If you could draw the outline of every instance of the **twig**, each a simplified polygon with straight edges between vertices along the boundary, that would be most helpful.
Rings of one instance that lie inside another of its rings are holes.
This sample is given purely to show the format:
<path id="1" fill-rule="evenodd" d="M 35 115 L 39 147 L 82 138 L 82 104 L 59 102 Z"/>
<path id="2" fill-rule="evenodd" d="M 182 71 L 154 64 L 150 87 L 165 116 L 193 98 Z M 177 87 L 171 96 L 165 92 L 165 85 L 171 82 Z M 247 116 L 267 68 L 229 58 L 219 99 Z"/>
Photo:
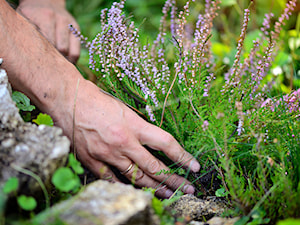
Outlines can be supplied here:
<path id="1" fill-rule="evenodd" d="M 73 123 L 72 137 L 73 153 L 76 159 L 76 155 L 75 140 L 75 116 L 77 97 L 79 86 L 80 79 L 79 81 L 79 78 L 77 83 L 75 95 L 73 109 L 73 118 L 72 125 Z"/>
<path id="2" fill-rule="evenodd" d="M 31 171 L 24 168 L 22 168 L 14 164 L 11 164 L 11 167 L 14 169 L 27 175 L 30 176 L 36 180 L 40 186 L 44 194 L 46 203 L 46 208 L 50 208 L 50 202 L 48 193 L 45 186 L 40 177 Z"/>
<path id="3" fill-rule="evenodd" d="M 165 110 L 167 103 L 168 98 L 172 90 L 178 75 L 178 70 L 176 70 L 176 72 L 170 87 L 165 98 L 162 112 L 161 119 L 159 127 L 161 127 L 162 126 Z M 173 36 L 172 36 L 176 43 L 178 47 L 179 51 L 179 64 L 178 68 L 181 68 L 182 60 L 182 51 L 179 44 L 178 40 Z"/>

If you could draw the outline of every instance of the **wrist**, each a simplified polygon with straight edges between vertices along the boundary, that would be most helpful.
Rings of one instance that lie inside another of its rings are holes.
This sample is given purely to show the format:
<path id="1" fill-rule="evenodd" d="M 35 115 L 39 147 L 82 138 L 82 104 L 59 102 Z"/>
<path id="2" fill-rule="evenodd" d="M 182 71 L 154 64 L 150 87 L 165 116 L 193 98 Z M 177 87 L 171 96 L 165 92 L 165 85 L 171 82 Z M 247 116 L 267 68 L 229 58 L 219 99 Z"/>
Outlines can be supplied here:
<path id="1" fill-rule="evenodd" d="M 14 89 L 21 91 L 29 97 L 35 105 L 43 111 L 50 114 L 55 119 L 59 118 L 59 114 L 64 113 L 64 110 L 72 108 L 78 80 L 84 80 L 81 75 L 74 66 L 65 59 L 38 31 L 21 16 L 14 11 L 5 1 L 0 0 L 0 6 L 5 9 L 0 11 L 0 27 L 4 35 L 0 42 L 1 57 L 3 58 L 3 62 L 2 66 L 7 72 L 10 82 Z"/>

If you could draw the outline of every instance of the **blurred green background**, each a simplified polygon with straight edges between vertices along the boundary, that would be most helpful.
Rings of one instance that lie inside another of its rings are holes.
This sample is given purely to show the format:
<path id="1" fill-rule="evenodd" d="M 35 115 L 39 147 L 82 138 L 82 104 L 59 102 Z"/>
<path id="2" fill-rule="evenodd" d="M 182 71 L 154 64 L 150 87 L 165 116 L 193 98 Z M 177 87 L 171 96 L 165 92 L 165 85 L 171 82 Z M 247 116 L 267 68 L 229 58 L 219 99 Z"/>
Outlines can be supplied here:
<path id="1" fill-rule="evenodd" d="M 278 45 L 277 56 L 274 61 L 270 72 L 268 76 L 269 80 L 276 77 L 277 90 L 287 93 L 294 89 L 300 88 L 300 1 L 298 1 L 296 8 L 281 34 L 281 40 Z M 219 12 L 219 16 L 215 19 L 214 24 L 212 40 L 212 49 L 215 56 L 218 67 L 226 62 L 228 66 L 232 65 L 236 51 L 236 46 L 239 38 L 243 16 L 243 10 L 249 6 L 250 0 L 221 0 L 221 8 Z M 164 4 L 165 0 L 127 0 L 125 6 L 126 15 L 135 21 L 136 26 L 140 28 L 140 38 L 143 45 L 147 41 L 151 42 L 156 36 L 158 32 L 158 28 L 162 14 L 161 10 Z M 113 0 L 91 0 L 87 1 L 77 0 L 66 0 L 67 8 L 71 14 L 75 17 L 80 27 L 82 34 L 91 40 L 97 33 L 101 31 L 100 22 L 100 13 L 102 9 L 111 7 Z M 250 21 L 245 42 L 245 46 L 246 52 L 250 50 L 253 41 L 259 34 L 257 29 L 261 26 L 265 13 L 273 13 L 276 19 L 280 15 L 284 8 L 287 0 L 252 0 Z M 191 5 L 189 21 L 194 25 L 199 13 L 204 13 L 204 8 L 205 0 L 196 0 Z M 78 67 L 83 74 L 90 73 L 88 69 L 88 51 L 82 47 L 81 56 L 78 63 Z M 187 0 L 176 0 L 178 9 L 181 9 Z M 7 0 L 17 5 L 18 0 Z"/>
<path id="2" fill-rule="evenodd" d="M 288 23 L 284 26 L 284 30 L 281 34 L 281 41 L 279 47 L 278 55 L 274 62 L 269 76 L 277 76 L 278 88 L 282 91 L 287 93 L 292 90 L 300 87 L 300 35 L 299 31 L 300 25 L 300 4 L 298 3 L 296 9 Z M 222 64 L 226 60 L 232 63 L 236 50 L 236 46 L 240 33 L 243 16 L 243 10 L 249 6 L 250 0 L 222 0 L 219 16 L 215 19 L 212 39 L 213 45 L 213 52 L 217 60 L 217 64 Z M 165 0 L 127 0 L 125 6 L 126 16 L 130 16 L 140 30 L 140 36 L 143 43 L 153 40 L 157 36 L 161 15 L 161 10 L 164 4 Z M 110 0 L 91 0 L 87 1 L 75 0 L 67 0 L 67 7 L 69 11 L 76 19 L 80 26 L 81 32 L 91 40 L 101 29 L 100 26 L 100 11 L 104 8 L 109 8 L 114 1 Z M 263 1 L 255 0 L 251 6 L 251 19 L 249 25 L 247 37 L 245 41 L 245 48 L 248 52 L 252 45 L 252 40 L 259 36 L 257 29 L 262 23 L 265 13 L 273 13 L 276 19 L 283 10 L 287 0 L 265 0 Z M 205 0 L 196 0 L 191 6 L 190 18 L 189 19 L 192 23 L 196 20 L 199 13 L 203 13 Z M 88 61 L 88 54 L 87 50 L 83 49 L 78 65 L 86 65 Z M 184 0 L 177 0 L 177 5 L 180 10 L 187 1 Z"/>

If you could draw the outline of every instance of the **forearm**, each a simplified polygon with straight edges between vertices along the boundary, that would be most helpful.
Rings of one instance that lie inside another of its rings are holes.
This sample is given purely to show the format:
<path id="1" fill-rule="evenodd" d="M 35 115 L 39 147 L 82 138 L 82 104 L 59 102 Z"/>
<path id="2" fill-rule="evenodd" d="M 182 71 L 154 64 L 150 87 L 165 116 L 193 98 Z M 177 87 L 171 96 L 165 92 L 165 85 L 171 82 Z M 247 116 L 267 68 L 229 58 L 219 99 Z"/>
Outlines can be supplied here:
<path id="1" fill-rule="evenodd" d="M 11 83 L 14 88 L 23 92 L 43 111 L 49 113 L 70 139 L 74 137 L 73 142 L 79 159 L 99 177 L 112 177 L 114 181 L 118 180 L 106 165 L 111 165 L 122 171 L 127 171 L 123 174 L 130 180 L 134 178 L 136 186 L 157 188 L 162 184 L 166 184 L 155 193 L 163 197 L 169 197 L 173 194 L 173 190 L 177 190 L 185 184 L 182 190 L 186 193 L 192 194 L 194 190 L 186 179 L 177 175 L 162 174 L 157 177 L 156 172 L 168 169 L 164 164 L 148 152 L 143 146 L 146 145 L 154 149 L 162 151 L 172 160 L 187 168 L 189 165 L 193 172 L 199 172 L 200 166 L 197 161 L 179 145 L 171 135 L 157 127 L 148 123 L 123 104 L 100 92 L 98 87 L 83 78 L 73 65 L 66 60 L 32 25 L 10 8 L 4 0 L 0 0 L 0 57 L 4 59 L 3 65 L 7 72 Z M 138 166 L 130 166 L 131 172 L 127 169 L 130 164 Z M 73 107 L 76 111 L 76 118 L 73 114 Z M 74 104 L 76 95 L 76 108 Z"/>
<path id="2" fill-rule="evenodd" d="M 66 4 L 66 0 L 42 0 L 43 1 L 45 2 L 46 1 L 53 4 L 59 5 L 64 8 L 65 8 Z M 30 2 L 39 3 L 41 0 L 19 0 L 19 3 L 28 2 Z"/>
<path id="3" fill-rule="evenodd" d="M 4 0 L 0 0 L 0 25 L 1 31 L 0 52 L 0 56 L 4 61 L 2 65 L 7 71 L 11 83 L 14 88 L 23 92 L 42 110 L 55 116 L 56 108 L 61 104 L 71 104 L 71 98 L 74 98 L 77 80 L 82 78 L 74 66 L 65 59 L 34 27 L 12 9 Z"/>

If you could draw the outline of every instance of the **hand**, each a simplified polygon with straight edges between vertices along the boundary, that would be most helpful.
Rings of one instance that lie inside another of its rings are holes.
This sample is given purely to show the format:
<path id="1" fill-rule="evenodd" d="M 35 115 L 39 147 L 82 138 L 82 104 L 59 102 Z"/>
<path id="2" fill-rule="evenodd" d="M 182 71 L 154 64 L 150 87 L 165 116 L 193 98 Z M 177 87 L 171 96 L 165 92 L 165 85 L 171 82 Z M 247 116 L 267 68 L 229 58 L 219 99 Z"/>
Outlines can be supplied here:
<path id="1" fill-rule="evenodd" d="M 175 190 L 183 184 L 181 189 L 183 192 L 193 194 L 195 190 L 186 179 L 175 174 L 172 175 L 168 174 L 154 175 L 161 170 L 170 170 L 162 162 L 149 153 L 142 145 L 147 145 L 153 149 L 162 151 L 171 159 L 186 168 L 190 167 L 192 171 L 197 172 L 200 168 L 199 163 L 188 153 L 182 148 L 170 134 L 155 126 L 147 122 L 141 118 L 124 104 L 101 92 L 99 88 L 90 82 L 81 80 L 79 84 L 78 95 L 76 100 L 75 127 L 75 136 L 74 143 L 78 157 L 93 173 L 104 179 L 108 179 L 114 181 L 119 181 L 107 165 L 111 165 L 115 167 L 137 186 L 142 187 L 151 187 L 157 189 L 156 193 L 158 196 L 167 198 L 171 196 Z M 59 126 L 68 128 L 60 122 L 70 120 L 62 115 L 58 122 Z M 69 135 L 72 134 L 72 126 L 65 130 Z M 64 115 L 71 115 L 71 111 Z"/>
<path id="2" fill-rule="evenodd" d="M 80 52 L 80 40 L 73 35 L 70 31 L 68 27 L 71 23 L 76 29 L 80 29 L 74 18 L 66 11 L 65 6 L 65 0 L 20 0 L 19 7 L 18 5 L 17 11 L 40 29 L 41 33 L 71 62 L 75 64 L 79 58 Z"/>
<path id="3" fill-rule="evenodd" d="M 0 27 L 2 32 L 6 34 L 0 42 L 0 48 L 3 59 L 2 67 L 6 69 L 9 79 L 15 90 L 23 91 L 40 110 L 51 115 L 56 125 L 60 126 L 72 141 L 79 159 L 93 172 L 101 178 L 119 181 L 107 165 L 112 165 L 124 174 L 128 179 L 133 181 L 136 186 L 157 188 L 157 196 L 170 197 L 171 193 L 183 184 L 181 189 L 186 193 L 193 193 L 194 189 L 186 179 L 175 174 L 171 175 L 167 174 L 155 175 L 159 171 L 168 169 L 164 164 L 149 153 L 143 146 L 147 145 L 153 149 L 162 151 L 172 160 L 195 172 L 199 170 L 200 166 L 198 162 L 178 144 L 171 135 L 157 127 L 148 123 L 121 102 L 105 94 L 94 84 L 84 79 L 74 65 L 69 62 L 26 20 L 12 9 L 5 0 L 0 0 Z"/>

